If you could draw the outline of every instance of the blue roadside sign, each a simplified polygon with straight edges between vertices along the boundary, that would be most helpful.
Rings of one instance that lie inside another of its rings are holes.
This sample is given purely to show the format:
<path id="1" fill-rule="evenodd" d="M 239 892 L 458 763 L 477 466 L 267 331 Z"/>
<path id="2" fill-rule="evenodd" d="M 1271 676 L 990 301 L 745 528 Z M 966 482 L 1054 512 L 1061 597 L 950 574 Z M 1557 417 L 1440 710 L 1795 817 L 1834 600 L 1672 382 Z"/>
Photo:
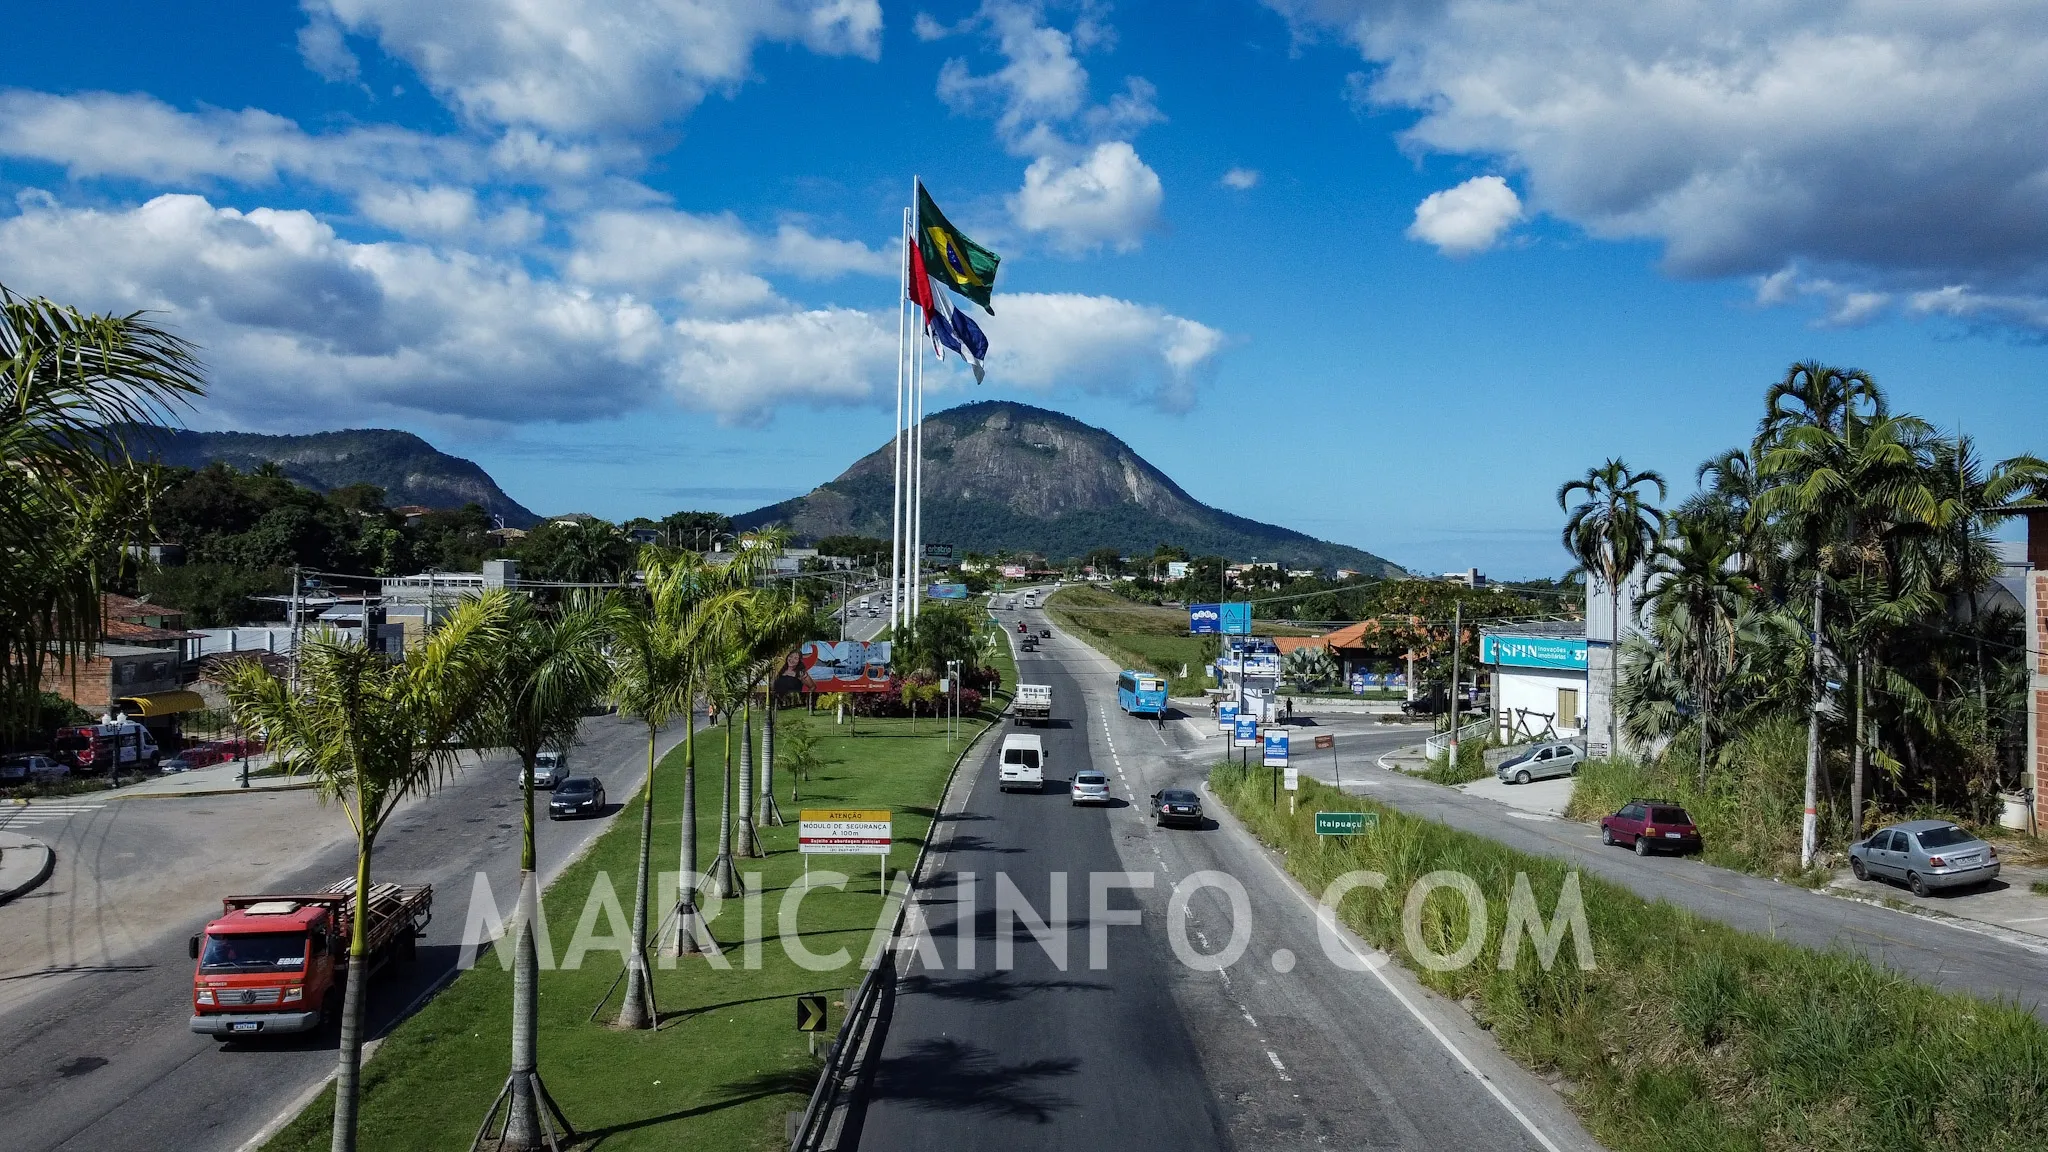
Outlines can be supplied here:
<path id="1" fill-rule="evenodd" d="M 1287 767 L 1289 752 L 1289 734 L 1283 731 L 1265 733 L 1263 744 L 1263 767 Z"/>
<path id="2" fill-rule="evenodd" d="M 1189 630 L 1191 634 L 1216 634 L 1221 630 L 1219 606 L 1215 604 L 1190 604 L 1188 609 L 1189 613 Z"/>
<path id="3" fill-rule="evenodd" d="M 1219 728 L 1225 732 L 1233 731 L 1239 707 L 1235 701 L 1227 701 L 1220 704 L 1218 710 Z"/>
<path id="4" fill-rule="evenodd" d="M 1260 740 L 1257 717 L 1239 715 L 1235 718 L 1233 743 L 1235 747 L 1247 748 L 1259 746 Z"/>
<path id="5" fill-rule="evenodd" d="M 1252 630 L 1251 623 L 1252 615 L 1250 602 L 1230 602 L 1219 605 L 1220 629 L 1224 635 L 1250 635 Z"/>

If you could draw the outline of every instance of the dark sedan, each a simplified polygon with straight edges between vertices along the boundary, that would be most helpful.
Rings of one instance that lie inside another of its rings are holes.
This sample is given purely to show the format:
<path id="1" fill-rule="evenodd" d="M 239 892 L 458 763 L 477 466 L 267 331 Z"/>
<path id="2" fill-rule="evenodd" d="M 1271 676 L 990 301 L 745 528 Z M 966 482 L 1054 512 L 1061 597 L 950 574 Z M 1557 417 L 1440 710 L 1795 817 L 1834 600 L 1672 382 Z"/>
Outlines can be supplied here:
<path id="1" fill-rule="evenodd" d="M 605 791 L 600 781 L 594 777 L 570 777 L 557 784 L 548 803 L 549 819 L 603 814 L 606 804 Z"/>
<path id="2" fill-rule="evenodd" d="M 1169 789 L 1151 794 L 1152 815 L 1158 825 L 1182 824 L 1199 828 L 1206 826 L 1199 798 L 1193 791 L 1181 789 Z"/>

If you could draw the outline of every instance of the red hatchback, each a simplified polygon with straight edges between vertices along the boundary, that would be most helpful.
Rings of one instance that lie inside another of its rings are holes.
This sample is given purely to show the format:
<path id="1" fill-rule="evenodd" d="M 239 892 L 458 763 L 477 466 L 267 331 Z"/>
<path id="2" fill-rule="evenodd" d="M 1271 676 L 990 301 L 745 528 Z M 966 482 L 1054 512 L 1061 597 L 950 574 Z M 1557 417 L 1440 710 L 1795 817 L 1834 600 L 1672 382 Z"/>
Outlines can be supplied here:
<path id="1" fill-rule="evenodd" d="M 1701 850 L 1702 843 L 1698 829 L 1687 812 L 1681 807 L 1669 801 L 1652 799 L 1635 799 L 1600 822 L 1603 844 L 1632 846 L 1638 855 L 1645 856 L 1658 849 L 1673 849 L 1681 852 Z"/>

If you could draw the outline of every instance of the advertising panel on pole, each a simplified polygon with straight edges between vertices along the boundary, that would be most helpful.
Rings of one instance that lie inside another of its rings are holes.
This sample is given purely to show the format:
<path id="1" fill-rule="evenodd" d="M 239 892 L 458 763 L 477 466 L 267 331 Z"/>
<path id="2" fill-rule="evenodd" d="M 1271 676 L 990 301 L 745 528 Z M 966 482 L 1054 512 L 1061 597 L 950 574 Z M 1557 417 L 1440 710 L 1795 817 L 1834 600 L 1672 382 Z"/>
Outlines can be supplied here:
<path id="1" fill-rule="evenodd" d="M 1506 634 L 1481 633 L 1480 661 L 1485 664 L 1567 670 L 1583 672 L 1588 670 L 1587 640 L 1582 637 L 1537 637 Z"/>
<path id="2" fill-rule="evenodd" d="M 923 547 L 923 555 L 926 560 L 950 563 L 956 559 L 956 551 L 953 545 L 947 544 L 928 544 Z"/>
<path id="3" fill-rule="evenodd" d="M 1292 767 L 1285 767 L 1283 775 L 1283 789 L 1290 792 L 1299 791 L 1299 770 Z"/>
<path id="4" fill-rule="evenodd" d="M 881 693 L 895 691 L 896 683 L 890 668 L 892 642 L 832 641 L 807 641 L 799 647 L 798 660 L 804 682 L 811 690 L 822 693 Z"/>
<path id="5" fill-rule="evenodd" d="M 1219 704 L 1218 709 L 1218 715 L 1219 729 L 1225 733 L 1234 731 L 1235 723 L 1239 709 L 1238 704 L 1234 701 L 1226 701 Z"/>
<path id="6" fill-rule="evenodd" d="M 945 600 L 965 600 L 970 592 L 965 584 L 953 583 L 940 583 L 929 586 L 929 595 L 932 599 Z"/>
<path id="7" fill-rule="evenodd" d="M 1289 734 L 1285 731 L 1267 732 L 1263 738 L 1263 755 L 1262 764 L 1266 767 L 1287 767 L 1289 762 Z"/>
<path id="8" fill-rule="evenodd" d="M 1191 603 L 1188 608 L 1189 614 L 1189 632 L 1196 635 L 1215 634 L 1221 631 L 1220 605 L 1215 604 L 1195 604 Z"/>
<path id="9" fill-rule="evenodd" d="M 807 854 L 840 855 L 847 854 L 876 855 L 887 854 L 893 842 L 890 810 L 844 809 L 801 810 L 799 824 L 800 853 Z"/>
<path id="10" fill-rule="evenodd" d="M 1224 635 L 1250 635 L 1252 630 L 1252 605 L 1248 602 L 1230 602 L 1219 605 L 1220 629 Z"/>
<path id="11" fill-rule="evenodd" d="M 1261 743 L 1256 717 L 1240 715 L 1235 718 L 1234 727 L 1233 746 L 1240 748 L 1258 747 Z"/>

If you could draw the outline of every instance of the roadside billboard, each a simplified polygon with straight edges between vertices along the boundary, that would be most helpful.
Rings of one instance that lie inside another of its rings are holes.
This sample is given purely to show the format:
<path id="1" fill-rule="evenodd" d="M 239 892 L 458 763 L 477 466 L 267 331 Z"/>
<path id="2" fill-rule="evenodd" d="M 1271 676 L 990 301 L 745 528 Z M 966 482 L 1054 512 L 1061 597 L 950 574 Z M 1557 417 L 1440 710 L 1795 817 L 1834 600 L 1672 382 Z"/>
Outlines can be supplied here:
<path id="1" fill-rule="evenodd" d="M 932 599 L 947 600 L 965 600 L 968 596 L 968 589 L 965 584 L 953 583 L 932 584 L 927 592 Z"/>
<path id="2" fill-rule="evenodd" d="M 1583 672 L 1588 669 L 1588 641 L 1582 637 L 1537 637 L 1508 634 L 1481 633 L 1480 662 L 1484 664 L 1569 670 Z"/>
<path id="3" fill-rule="evenodd" d="M 1233 746 L 1239 748 L 1259 747 L 1261 743 L 1257 717 L 1239 714 L 1234 719 Z"/>
<path id="4" fill-rule="evenodd" d="M 1230 602 L 1219 605 L 1220 615 L 1220 631 L 1227 635 L 1249 635 L 1252 629 L 1251 624 L 1252 615 L 1250 602 Z"/>
<path id="5" fill-rule="evenodd" d="M 1264 734 L 1263 743 L 1262 764 L 1266 767 L 1288 767 L 1289 757 L 1289 733 L 1285 731 L 1270 731 Z"/>
<path id="6" fill-rule="evenodd" d="M 821 693 L 883 693 L 895 690 L 896 684 L 890 668 L 892 642 L 832 641 L 803 642 L 798 651 L 798 660 L 806 687 Z"/>
<path id="7" fill-rule="evenodd" d="M 1220 633 L 1221 629 L 1220 605 L 1212 604 L 1189 604 L 1189 633 L 1197 635 Z"/>

